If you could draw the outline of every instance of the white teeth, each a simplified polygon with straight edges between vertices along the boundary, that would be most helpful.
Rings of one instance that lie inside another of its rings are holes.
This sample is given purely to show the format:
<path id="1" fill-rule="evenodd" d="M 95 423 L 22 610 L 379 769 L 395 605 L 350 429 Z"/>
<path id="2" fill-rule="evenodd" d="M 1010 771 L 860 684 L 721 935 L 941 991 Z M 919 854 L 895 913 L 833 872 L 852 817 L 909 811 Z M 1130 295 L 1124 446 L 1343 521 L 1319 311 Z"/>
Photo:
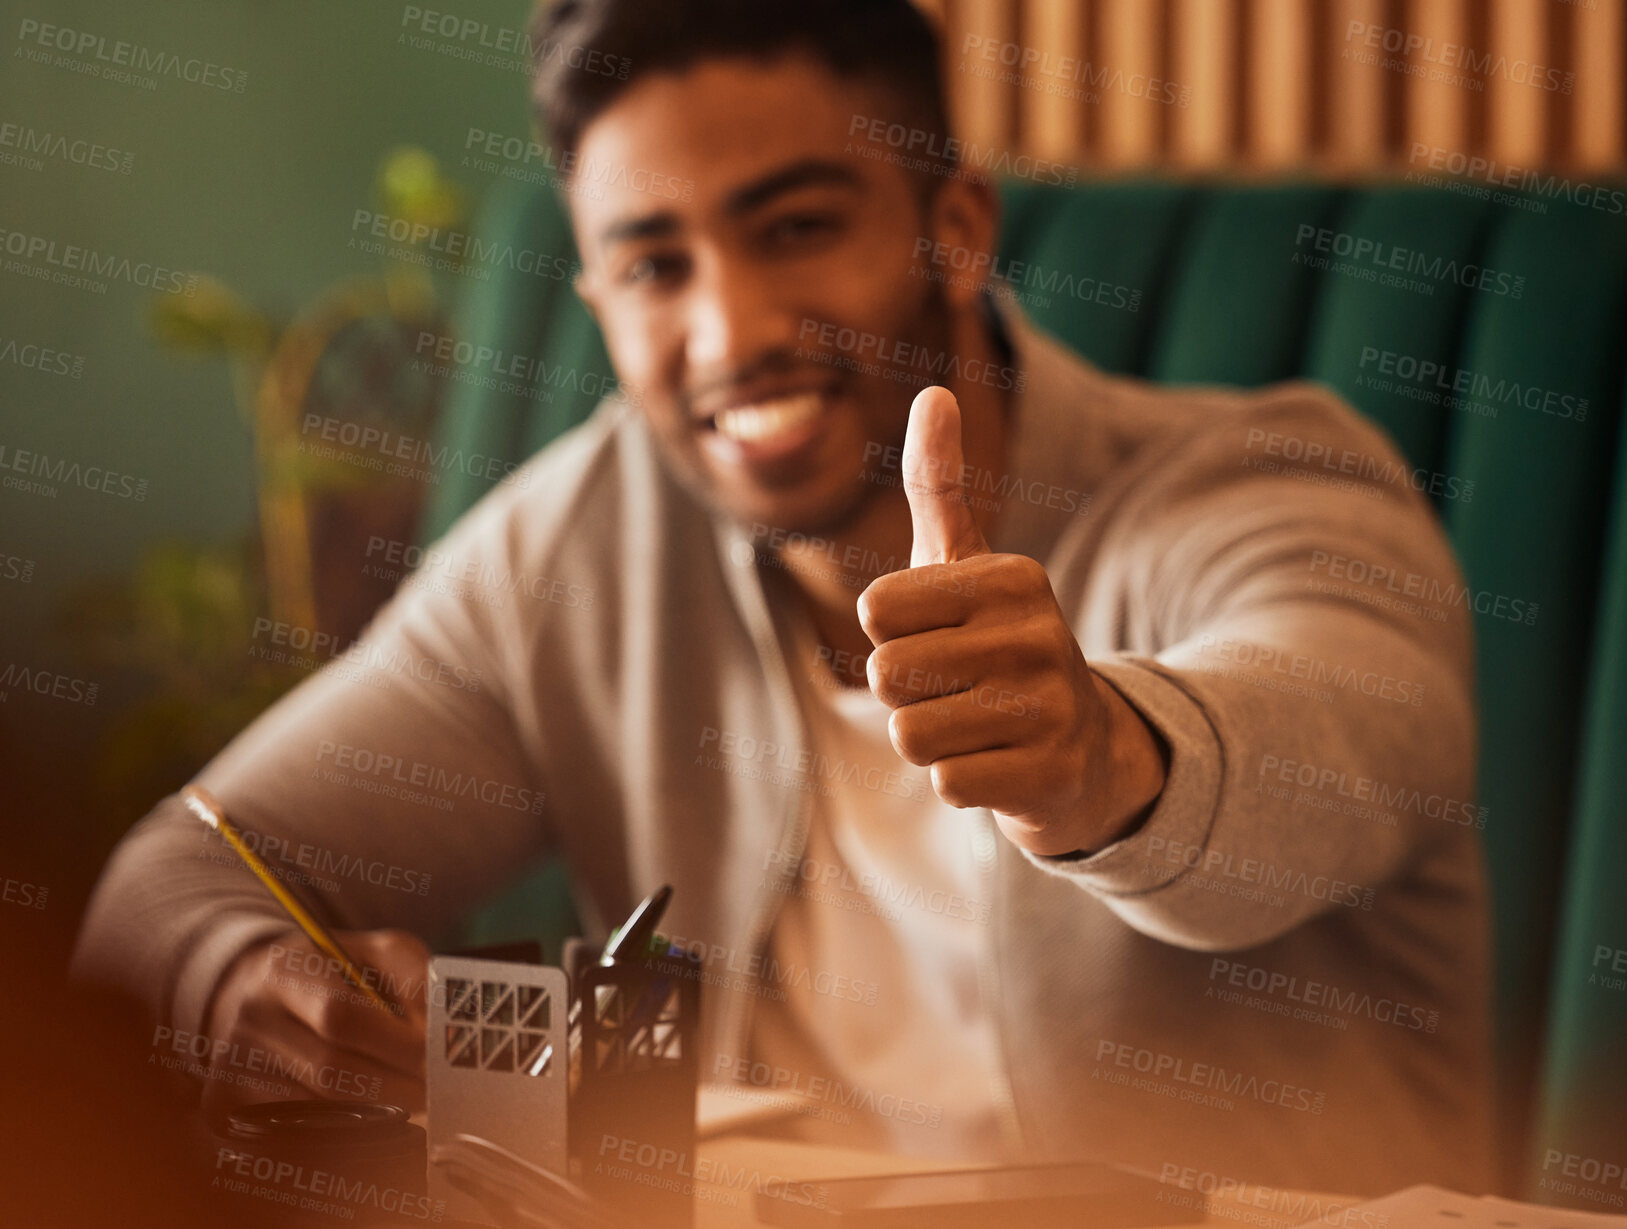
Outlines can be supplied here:
<path id="1" fill-rule="evenodd" d="M 799 426 L 819 413 L 822 399 L 815 391 L 775 399 L 752 406 L 720 411 L 715 418 L 716 429 L 727 438 L 738 441 L 756 441 L 777 435 Z"/>

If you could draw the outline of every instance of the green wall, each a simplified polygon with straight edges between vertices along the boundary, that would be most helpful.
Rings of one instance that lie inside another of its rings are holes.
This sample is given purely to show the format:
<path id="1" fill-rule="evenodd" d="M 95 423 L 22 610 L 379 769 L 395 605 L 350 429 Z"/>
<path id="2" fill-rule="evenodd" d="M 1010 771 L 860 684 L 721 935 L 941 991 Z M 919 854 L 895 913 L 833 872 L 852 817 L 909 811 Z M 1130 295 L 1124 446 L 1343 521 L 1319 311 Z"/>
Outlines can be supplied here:
<path id="1" fill-rule="evenodd" d="M 524 29 L 528 0 L 459 0 L 456 13 L 472 33 L 413 47 L 411 14 L 448 10 L 402 4 L 172 0 L 162 6 L 64 0 L 7 0 L 0 4 L 0 201 L 0 230 L 220 278 L 262 307 L 285 316 L 341 277 L 378 272 L 377 259 L 349 248 L 353 212 L 374 207 L 374 177 L 382 156 L 402 143 L 427 148 L 475 202 L 494 179 L 461 165 L 469 129 L 528 134 L 527 79 L 512 52 L 498 66 L 458 57 Z M 148 543 L 164 540 L 228 542 L 253 524 L 252 439 L 236 410 L 228 367 L 219 359 L 188 360 L 158 346 L 146 321 L 155 292 L 114 278 L 101 295 L 0 270 L 0 444 L 87 466 L 103 466 L 149 483 L 141 502 L 63 485 L 54 499 L 0 487 L 0 662 L 84 676 L 72 639 L 53 627 L 63 597 L 76 583 L 129 572 Z M 81 765 L 119 710 L 128 680 L 103 675 L 94 707 L 17 691 L 0 700 L 0 774 L 9 786 L 0 807 L 33 822 L 31 843 L 10 825 L 10 862 L 26 874 L 59 879 L 49 915 L 66 932 L 113 835 L 137 815 L 86 815 Z M 94 66 L 122 40 L 170 63 L 194 61 L 245 74 L 241 93 L 161 73 L 153 90 L 29 58 L 40 53 Z M 47 347 L 83 359 L 81 378 L 41 371 L 3 357 L 11 342 Z M 128 173 L 71 161 L 90 145 L 130 155 Z M 74 53 L 41 47 L 33 22 L 70 30 Z M 18 145 L 48 134 L 67 141 L 31 155 Z"/>

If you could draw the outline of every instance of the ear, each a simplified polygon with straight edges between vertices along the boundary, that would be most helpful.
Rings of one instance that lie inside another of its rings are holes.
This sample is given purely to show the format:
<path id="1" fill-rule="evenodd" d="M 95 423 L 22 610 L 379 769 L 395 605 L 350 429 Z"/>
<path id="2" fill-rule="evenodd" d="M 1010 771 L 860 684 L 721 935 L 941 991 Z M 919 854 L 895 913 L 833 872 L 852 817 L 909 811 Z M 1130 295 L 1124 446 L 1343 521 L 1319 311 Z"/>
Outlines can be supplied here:
<path id="1" fill-rule="evenodd" d="M 584 226 L 582 220 L 577 214 L 577 204 L 574 193 L 570 193 L 567 205 L 573 237 L 577 251 L 578 272 L 572 279 L 572 289 L 596 323 L 602 327 L 601 311 L 605 288 L 602 270 L 597 267 L 596 258 L 590 256 L 584 241 Z"/>
<path id="2" fill-rule="evenodd" d="M 580 270 L 572 279 L 572 289 L 595 322 L 602 326 L 600 309 L 602 300 L 603 286 L 601 275 L 595 270 L 589 268 L 586 264 L 582 264 Z"/>
<path id="3" fill-rule="evenodd" d="M 993 262 L 999 231 L 1000 203 L 997 190 L 987 176 L 963 170 L 941 182 L 933 198 L 929 213 L 929 229 L 935 242 L 945 245 L 939 252 L 948 251 L 955 267 L 942 270 L 945 274 L 942 283 L 946 300 L 952 307 L 963 308 L 973 304 L 985 288 Z"/>

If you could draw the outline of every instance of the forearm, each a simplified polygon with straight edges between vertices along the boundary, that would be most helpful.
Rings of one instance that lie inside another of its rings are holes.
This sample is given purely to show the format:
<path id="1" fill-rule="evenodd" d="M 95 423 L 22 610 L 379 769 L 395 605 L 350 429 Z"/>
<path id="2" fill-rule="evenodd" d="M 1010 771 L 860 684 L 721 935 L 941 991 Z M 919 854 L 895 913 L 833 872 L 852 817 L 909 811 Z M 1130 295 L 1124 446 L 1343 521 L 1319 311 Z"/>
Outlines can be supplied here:
<path id="1" fill-rule="evenodd" d="M 1481 822 L 1471 800 L 1474 724 L 1466 689 L 1452 666 L 1404 640 L 1364 625 L 1360 617 L 1311 612 L 1273 637 L 1263 629 L 1246 642 L 1314 660 L 1338 660 L 1353 653 L 1384 675 L 1410 680 L 1425 702 L 1415 705 L 1350 693 L 1327 698 L 1272 686 L 1274 679 L 1215 670 L 1200 639 L 1152 658 L 1104 660 L 1097 667 L 1170 742 L 1169 769 L 1159 796 L 1143 819 L 1113 843 L 1087 856 L 1035 861 L 1080 883 L 1144 933 L 1182 946 L 1220 950 L 1265 942 L 1332 908 L 1367 910 L 1417 846 L 1439 836 L 1445 825 Z"/>
<path id="2" fill-rule="evenodd" d="M 273 873 L 329 925 L 355 928 L 396 927 L 431 936 L 543 849 L 545 795 L 510 727 L 503 704 L 493 693 L 420 680 L 418 672 L 360 677 L 343 663 L 308 680 L 257 720 L 199 774 Z M 117 986 L 144 1002 L 159 1020 L 196 1031 L 218 977 L 243 949 L 290 926 L 289 919 L 229 846 L 171 797 L 120 843 L 96 890 L 74 960 L 76 976 Z M 369 632 L 366 642 L 384 661 L 450 656 L 455 648 L 390 617 Z M 469 636 L 462 660 L 483 664 L 476 638 Z"/>
<path id="3" fill-rule="evenodd" d="M 1092 813 L 1083 817 L 1085 838 L 1076 857 L 1086 856 L 1133 834 L 1146 822 L 1164 788 L 1168 776 L 1169 748 L 1162 735 L 1100 674 L 1092 670 L 1092 681 L 1107 713 L 1107 733 L 1102 758 L 1095 775 L 1100 791 Z"/>
<path id="4" fill-rule="evenodd" d="M 1266 941 L 1330 908 L 1366 908 L 1429 843 L 1447 836 L 1441 814 L 1478 824 L 1472 801 L 1475 748 L 1471 612 L 1458 600 L 1463 580 L 1433 512 L 1402 480 L 1408 469 L 1381 435 L 1318 390 L 1285 386 L 1249 409 L 1217 407 L 1209 428 L 1148 448 L 1120 478 L 1131 494 L 1050 561 L 1057 596 L 1093 669 L 1160 735 L 1170 751 L 1163 785 L 1145 818 L 1087 857 L 1034 860 L 1096 895 L 1145 934 L 1190 948 L 1228 948 Z M 1356 455 L 1374 460 L 1373 475 L 1329 486 L 1312 466 L 1251 466 L 1251 443 L 1264 430 L 1316 444 L 1319 455 Z M 1396 578 L 1397 591 L 1446 594 L 1433 602 L 1396 599 L 1373 578 Z M 1356 560 L 1360 575 L 1335 574 L 1334 559 Z M 1372 677 L 1396 682 L 1370 691 L 1349 682 Z M 1289 664 L 1281 671 L 1251 667 L 1263 659 Z"/>
<path id="5" fill-rule="evenodd" d="M 74 979 L 114 988 L 142 1005 L 154 1020 L 187 1032 L 201 1032 L 205 1007 L 216 980 L 240 951 L 293 925 L 270 895 L 245 873 L 232 874 L 213 861 L 203 826 L 173 796 L 162 801 L 115 849 L 89 902 L 73 960 Z"/>

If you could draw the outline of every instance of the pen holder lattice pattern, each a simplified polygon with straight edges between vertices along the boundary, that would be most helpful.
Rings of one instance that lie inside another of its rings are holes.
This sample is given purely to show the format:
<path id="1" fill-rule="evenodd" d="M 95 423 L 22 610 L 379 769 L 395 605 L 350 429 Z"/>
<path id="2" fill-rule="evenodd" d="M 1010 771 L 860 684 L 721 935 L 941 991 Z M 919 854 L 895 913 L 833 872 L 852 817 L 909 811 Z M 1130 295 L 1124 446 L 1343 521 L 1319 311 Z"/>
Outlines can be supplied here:
<path id="1" fill-rule="evenodd" d="M 569 993 L 564 971 L 533 964 L 437 956 L 430 964 L 426 1062 L 429 1138 L 432 1147 L 465 1132 L 489 1140 L 554 1173 L 567 1172 L 567 1052 Z M 430 1169 L 431 1196 L 445 1201 L 449 1216 L 484 1224 L 485 1210 L 472 1194 L 456 1189 L 438 1169 Z"/>
<path id="2" fill-rule="evenodd" d="M 631 1224 L 686 1227 L 692 1224 L 700 978 L 700 961 L 684 955 L 666 956 L 643 964 L 597 965 L 594 953 L 578 952 L 574 972 L 569 1115 L 573 1174 L 588 1191 L 625 1214 Z"/>
<path id="3" fill-rule="evenodd" d="M 698 1060 L 700 963 L 691 957 L 669 956 L 643 964 L 598 965 L 598 950 L 574 943 L 566 951 L 573 978 L 560 969 L 525 963 L 438 956 L 431 961 L 427 1053 L 429 1140 L 432 1149 L 465 1133 L 485 1139 L 552 1173 L 568 1176 L 631 1225 L 686 1229 L 693 1224 L 692 1188 Z M 431 1196 L 445 1201 L 448 1216 L 488 1224 L 489 1212 L 473 1194 L 456 1188 L 433 1166 L 429 1172 Z"/>

